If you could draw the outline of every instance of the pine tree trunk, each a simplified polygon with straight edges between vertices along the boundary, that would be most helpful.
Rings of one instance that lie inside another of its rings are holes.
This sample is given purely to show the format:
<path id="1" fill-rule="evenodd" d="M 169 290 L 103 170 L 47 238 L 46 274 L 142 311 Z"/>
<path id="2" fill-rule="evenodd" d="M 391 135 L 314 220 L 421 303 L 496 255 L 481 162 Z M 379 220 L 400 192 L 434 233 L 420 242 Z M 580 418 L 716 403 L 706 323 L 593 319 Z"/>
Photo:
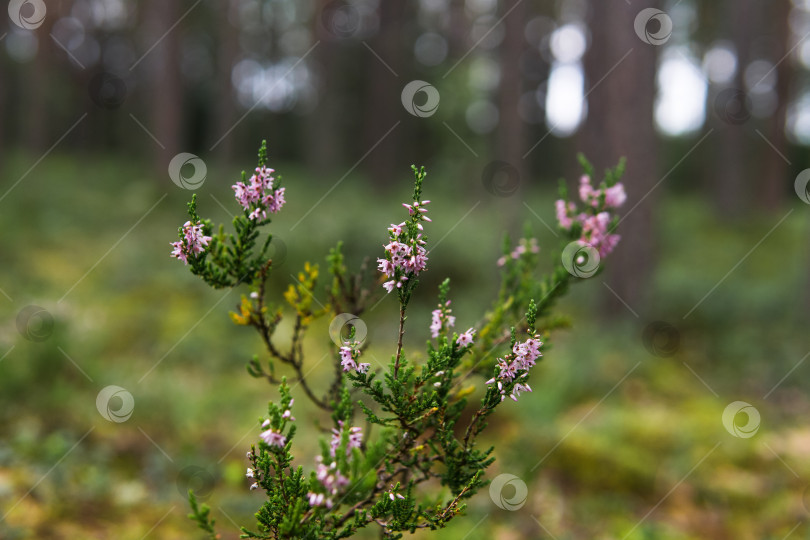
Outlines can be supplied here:
<path id="1" fill-rule="evenodd" d="M 589 22 L 592 40 L 585 57 L 586 88 L 592 90 L 588 97 L 588 114 L 582 138 L 584 151 L 599 173 L 623 156 L 627 157 L 627 170 L 624 178 L 628 199 L 620 213 L 625 216 L 620 228 L 622 241 L 606 263 L 610 270 L 600 278 L 607 282 L 620 298 L 637 312 L 643 311 L 654 263 L 654 233 L 652 216 L 656 201 L 664 187 L 653 188 L 660 178 L 657 162 L 657 143 L 653 120 L 657 47 L 641 41 L 634 32 L 616 29 L 632 29 L 635 17 L 641 9 L 653 6 L 652 0 L 633 2 L 631 6 L 620 0 L 591 0 Z M 626 308 L 611 293 L 606 296 L 608 313 L 626 313 Z"/>

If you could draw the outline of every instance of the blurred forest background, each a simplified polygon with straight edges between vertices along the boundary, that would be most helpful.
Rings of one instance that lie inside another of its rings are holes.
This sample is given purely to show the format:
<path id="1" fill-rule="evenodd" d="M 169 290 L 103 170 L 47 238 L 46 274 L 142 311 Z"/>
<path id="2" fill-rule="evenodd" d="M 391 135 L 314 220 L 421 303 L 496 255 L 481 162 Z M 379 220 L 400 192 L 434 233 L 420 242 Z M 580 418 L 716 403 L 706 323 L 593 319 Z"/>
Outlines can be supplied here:
<path id="1" fill-rule="evenodd" d="M 272 165 L 284 176 L 288 202 L 272 228 L 278 240 L 274 295 L 286 287 L 306 260 L 322 263 L 328 248 L 343 238 L 351 265 L 379 255 L 386 231 L 410 193 L 410 163 L 427 166 L 433 246 L 429 273 L 409 333 L 410 347 L 423 344 L 438 282 L 449 275 L 459 328 L 474 324 L 497 290 L 499 245 L 504 231 L 518 238 L 528 223 L 546 254 L 556 250 L 553 205 L 561 176 L 576 186 L 580 150 L 602 171 L 624 155 L 628 161 L 620 245 L 605 263 L 606 271 L 583 283 L 558 307 L 574 326 L 558 335 L 532 382 L 535 390 L 491 423 L 488 439 L 499 444 L 491 474 L 513 473 L 529 486 L 525 506 L 513 512 L 501 509 L 482 491 L 441 538 L 810 539 L 810 441 L 806 323 L 810 310 L 807 190 L 793 182 L 810 163 L 810 2 L 803 0 L 555 0 L 345 0 L 142 0 L 12 0 L 0 23 L 0 355 L 0 538 L 195 538 L 183 495 L 193 486 L 212 507 L 223 538 L 238 538 L 236 523 L 250 525 L 261 496 L 247 491 L 245 452 L 258 433 L 254 422 L 277 391 L 244 373 L 244 364 L 261 346 L 253 335 L 227 321 L 239 295 L 210 291 L 167 256 L 191 194 L 169 176 L 170 161 L 182 151 L 199 157 L 207 172 L 197 192 L 201 214 L 227 223 L 236 210 L 229 186 L 254 165 L 258 142 L 267 138 Z M 119 385 L 134 395 L 135 411 L 126 423 L 107 422 L 95 409 L 96 394 L 107 385 Z M 387 301 L 365 318 L 377 358 L 387 359 L 397 307 Z M 735 400 L 753 405 L 762 420 L 754 437 L 737 437 L 721 422 L 724 409 Z M 415 79 L 435 88 L 438 106 L 426 90 L 406 97 L 402 90 Z M 314 360 L 328 351 L 326 340 L 311 344 Z M 312 455 L 298 457 L 311 465 L 319 431 L 311 429 Z"/>

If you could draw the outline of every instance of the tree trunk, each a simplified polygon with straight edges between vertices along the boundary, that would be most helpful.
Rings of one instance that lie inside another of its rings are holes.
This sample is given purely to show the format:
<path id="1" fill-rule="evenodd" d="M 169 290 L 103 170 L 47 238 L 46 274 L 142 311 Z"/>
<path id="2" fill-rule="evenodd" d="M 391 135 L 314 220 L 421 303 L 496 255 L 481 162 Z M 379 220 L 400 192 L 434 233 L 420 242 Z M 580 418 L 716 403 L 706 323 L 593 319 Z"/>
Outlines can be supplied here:
<path id="1" fill-rule="evenodd" d="M 402 109 L 398 106 L 402 88 L 408 81 L 403 79 L 405 42 L 403 36 L 409 8 L 407 2 L 381 2 L 378 9 L 379 15 L 379 29 L 374 38 L 368 40 L 368 44 L 380 60 L 369 50 L 365 61 L 368 66 L 365 79 L 367 84 L 366 101 L 362 114 L 364 119 L 363 128 L 362 147 L 358 150 L 360 157 L 376 145 L 366 159 L 363 166 L 375 187 L 384 188 L 389 183 L 389 179 L 398 177 L 391 172 L 407 170 L 409 162 L 405 153 L 400 152 L 401 126 L 389 133 L 383 141 L 379 140 L 402 118 Z M 397 73 L 399 77 L 390 71 L 383 61 Z"/>
<path id="2" fill-rule="evenodd" d="M 654 259 L 654 236 L 652 217 L 656 199 L 663 187 L 652 189 L 660 178 L 657 162 L 657 143 L 653 120 L 657 47 L 643 42 L 632 31 L 635 17 L 641 9 L 653 6 L 652 0 L 633 2 L 631 7 L 621 0 L 591 0 L 589 19 L 592 41 L 584 59 L 586 87 L 592 91 L 588 96 L 588 113 L 583 136 L 583 150 L 595 166 L 597 173 L 615 164 L 622 155 L 628 159 L 624 181 L 629 198 L 620 212 L 625 216 L 620 228 L 622 241 L 607 262 L 609 270 L 605 279 L 618 296 L 638 313 L 646 303 Z M 626 308 L 612 295 L 607 295 L 607 310 L 611 313 L 626 312 Z"/>
<path id="3" fill-rule="evenodd" d="M 710 177 L 706 183 L 710 187 L 712 200 L 716 209 L 722 217 L 729 218 L 739 217 L 746 206 L 750 188 L 750 166 L 747 150 L 749 133 L 752 129 L 750 113 L 747 109 L 748 98 L 745 93 L 744 72 L 751 59 L 750 44 L 754 31 L 753 21 L 755 20 L 756 0 L 725 0 L 725 20 L 731 24 L 730 32 L 737 56 L 737 71 L 731 87 L 715 93 L 708 107 L 717 136 L 717 159 L 713 161 L 714 166 Z"/>
<path id="4" fill-rule="evenodd" d="M 758 194 L 757 201 L 760 207 L 768 211 L 776 211 L 784 205 L 785 196 L 791 183 L 788 159 L 788 143 L 785 129 L 786 119 L 794 68 L 790 58 L 785 59 L 789 51 L 791 35 L 789 24 L 791 0 L 773 0 L 773 10 L 769 10 L 773 18 L 772 32 L 774 47 L 770 58 L 775 65 L 778 61 L 775 71 L 777 77 L 775 90 L 777 101 L 777 107 L 768 121 L 766 132 L 769 141 L 776 149 L 765 148 L 764 173 L 758 183 Z"/>
<path id="5" fill-rule="evenodd" d="M 498 93 L 499 122 L 496 135 L 496 150 L 498 158 L 516 167 L 521 179 L 526 179 L 525 162 L 522 158 L 525 151 L 525 133 L 524 124 L 518 113 L 518 104 L 523 92 L 523 80 L 520 63 L 525 46 L 524 29 L 528 5 L 520 0 L 509 0 L 502 3 L 501 10 L 504 14 L 517 3 L 520 3 L 504 19 L 505 37 L 500 46 L 500 83 Z"/>
<path id="6" fill-rule="evenodd" d="M 51 143 L 47 142 L 54 136 L 47 129 L 54 124 L 49 120 L 53 112 L 50 106 L 49 94 L 52 90 L 50 82 L 54 68 L 53 63 L 53 54 L 55 46 L 51 40 L 50 35 L 56 17 L 46 17 L 42 25 L 36 29 L 28 31 L 33 33 L 37 41 L 37 54 L 22 70 L 23 74 L 23 86 L 24 112 L 22 116 L 23 136 L 26 150 L 39 154 L 45 151 Z"/>
<path id="7" fill-rule="evenodd" d="M 523 157 L 526 145 L 526 132 L 524 123 L 519 114 L 518 108 L 523 89 L 523 77 L 521 69 L 521 62 L 525 46 L 524 28 L 527 18 L 528 4 L 520 0 L 507 0 L 500 3 L 498 18 L 502 17 L 508 12 L 503 21 L 505 36 L 499 48 L 500 78 L 497 99 L 497 106 L 499 114 L 499 120 L 495 135 L 495 158 L 503 161 L 514 167 L 518 181 L 518 189 L 525 188 L 528 181 L 528 168 Z M 508 203 L 511 208 L 507 225 L 510 234 L 520 234 L 522 198 L 517 190 L 514 196 L 509 197 Z"/>
<path id="8" fill-rule="evenodd" d="M 324 26 L 322 15 L 332 0 L 317 0 L 315 13 L 320 14 L 313 19 L 313 34 L 319 43 L 312 53 L 315 66 L 317 101 L 313 111 L 306 116 L 307 125 L 305 130 L 307 141 L 303 146 L 306 161 L 317 175 L 332 175 L 341 164 L 341 157 L 345 154 L 344 139 L 341 135 L 341 115 L 345 108 L 344 92 L 337 87 L 341 78 L 342 62 L 344 45 Z"/>
<path id="9" fill-rule="evenodd" d="M 167 167 L 170 160 L 181 151 L 182 143 L 183 99 L 183 86 L 180 63 L 180 37 L 182 29 L 178 26 L 168 31 L 181 17 L 181 4 L 177 2 L 167 2 L 163 0 L 151 0 L 148 6 L 147 18 L 149 31 L 145 44 L 147 48 L 151 47 L 165 34 L 164 38 L 148 54 L 144 60 L 151 68 L 152 77 L 149 108 L 151 112 L 150 124 L 153 134 L 163 147 L 155 146 L 154 165 L 157 174 L 168 179 L 167 174 Z"/>
<path id="10" fill-rule="evenodd" d="M 212 135 L 210 143 L 217 145 L 214 149 L 217 159 L 225 164 L 229 162 L 234 158 L 235 138 L 233 133 L 225 135 L 232 127 L 236 120 L 236 99 L 232 81 L 232 70 L 240 51 L 239 42 L 239 29 L 234 26 L 237 17 L 236 10 L 238 6 L 237 0 L 224 0 L 216 7 L 219 23 L 217 27 L 218 38 L 216 95 L 215 102 L 216 111 L 213 117 Z"/>

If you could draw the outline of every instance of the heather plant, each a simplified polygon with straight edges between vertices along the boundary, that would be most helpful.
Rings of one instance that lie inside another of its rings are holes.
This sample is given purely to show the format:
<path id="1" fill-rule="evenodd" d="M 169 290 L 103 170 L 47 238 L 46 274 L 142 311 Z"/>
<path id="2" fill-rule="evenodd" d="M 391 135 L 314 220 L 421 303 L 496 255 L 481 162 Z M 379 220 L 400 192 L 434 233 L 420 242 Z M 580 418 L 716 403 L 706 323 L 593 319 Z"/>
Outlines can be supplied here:
<path id="1" fill-rule="evenodd" d="M 265 493 L 253 527 L 242 527 L 243 538 L 348 538 L 364 527 L 379 526 L 384 537 L 396 538 L 420 528 L 439 529 L 465 509 L 465 502 L 489 482 L 484 473 L 493 462 L 493 447 L 479 447 L 478 440 L 492 414 L 531 390 L 529 380 L 534 366 L 542 359 L 552 331 L 568 323 L 551 311 L 570 285 L 595 275 L 618 241 L 616 209 L 625 201 L 621 162 L 595 186 L 593 168 L 581 157 L 584 172 L 579 185 L 580 204 L 568 200 L 563 182 L 556 208 L 562 243 L 551 252 L 552 272 L 538 276 L 540 250 L 537 240 L 527 235 L 514 244 L 505 238 L 502 256 L 492 261 L 501 267 L 501 283 L 492 305 L 479 317 L 453 312 L 449 278 L 441 283 L 430 323 L 408 320 L 408 307 L 415 294 L 431 294 L 419 289 L 419 277 L 429 266 L 430 201 L 423 198 L 426 169 L 413 166 L 414 188 L 411 200 L 403 205 L 405 220 L 389 226 L 375 271 L 367 262 L 350 272 L 338 241 L 326 258 L 326 280 L 317 264 L 306 263 L 279 303 L 268 300 L 265 287 L 273 274 L 273 259 L 266 257 L 274 237 L 263 232 L 286 202 L 280 176 L 267 166 L 266 144 L 262 144 L 256 169 L 231 187 L 242 211 L 233 220 L 233 233 L 199 216 L 194 196 L 188 206 L 189 219 L 181 228 L 171 254 L 213 288 L 245 287 L 246 291 L 231 319 L 258 332 L 267 351 L 248 362 L 248 373 L 277 387 L 278 398 L 269 402 L 266 415 L 258 420 L 260 436 L 246 453 L 246 489 Z M 363 358 L 368 346 L 362 314 L 381 294 L 392 296 L 399 305 L 398 330 L 388 367 L 374 370 Z M 298 387 L 329 419 L 315 463 L 296 463 L 293 451 L 298 425 L 316 424 L 295 418 L 292 390 Z M 332 381 L 324 388 L 315 388 L 307 377 L 304 344 L 315 319 L 331 317 L 330 334 Z M 404 347 L 408 324 L 423 324 L 431 333 L 424 355 L 409 354 Z M 189 493 L 191 517 L 212 538 L 217 538 L 209 508 Z M 292 331 L 283 339 L 277 331 L 283 319 L 290 319 Z M 461 333 L 454 330 L 457 316 L 474 323 Z"/>

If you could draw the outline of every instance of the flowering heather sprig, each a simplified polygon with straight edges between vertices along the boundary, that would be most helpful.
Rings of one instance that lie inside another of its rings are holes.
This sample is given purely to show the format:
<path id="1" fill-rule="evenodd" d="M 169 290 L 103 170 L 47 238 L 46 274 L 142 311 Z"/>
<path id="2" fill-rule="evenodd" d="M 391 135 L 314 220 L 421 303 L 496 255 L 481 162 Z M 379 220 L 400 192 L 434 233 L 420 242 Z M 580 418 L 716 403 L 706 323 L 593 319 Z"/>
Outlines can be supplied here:
<path id="1" fill-rule="evenodd" d="M 528 384 L 520 381 L 527 378 L 530 369 L 535 365 L 538 358 L 543 357 L 539 348 L 544 344 L 539 340 L 539 336 L 534 336 L 523 342 L 515 342 L 511 353 L 502 358 L 497 358 L 498 375 L 487 381 L 487 385 L 496 385 L 503 401 L 510 390 L 509 397 L 515 401 L 522 391 L 532 391 Z"/>
<path id="2" fill-rule="evenodd" d="M 266 144 L 263 140 L 258 153 L 258 165 L 250 178 L 243 172 L 241 176 L 242 181 L 233 185 L 237 201 L 244 210 L 232 220 L 233 232 L 226 232 L 221 224 L 213 235 L 214 228 L 210 220 L 200 217 L 197 212 L 197 195 L 193 195 L 188 205 L 189 221 L 179 229 L 180 242 L 172 242 L 171 256 L 181 260 L 189 266 L 192 273 L 200 277 L 213 288 L 233 287 L 242 283 L 250 284 L 256 290 L 259 286 L 259 282 L 265 279 L 272 265 L 281 261 L 272 261 L 267 256 L 273 237 L 269 234 L 261 241 L 259 227 L 269 224 L 271 214 L 278 212 L 285 203 L 284 190 L 272 175 L 273 170 L 266 167 L 267 159 Z"/>
<path id="3" fill-rule="evenodd" d="M 577 241 L 583 246 L 588 245 L 596 249 L 601 257 L 609 255 L 619 242 L 620 236 L 612 232 L 615 227 L 616 221 L 611 211 L 622 205 L 626 200 L 626 195 L 623 184 L 619 182 L 610 185 L 606 182 L 602 183 L 599 188 L 594 188 L 591 184 L 591 178 L 588 173 L 581 177 L 578 191 L 580 199 L 585 206 L 584 210 L 578 213 L 577 205 L 573 202 L 562 199 L 555 201 L 556 217 L 560 227 L 571 233 L 576 225 L 580 235 Z"/>
<path id="4" fill-rule="evenodd" d="M 235 183 L 232 187 L 237 201 L 248 214 L 249 219 L 254 220 L 267 218 L 267 212 L 275 214 L 280 210 L 286 201 L 284 197 L 285 188 L 276 186 L 275 179 L 272 175 L 275 171 L 262 165 L 255 169 L 254 173 L 246 182 L 243 174 L 243 181 Z"/>
<path id="5" fill-rule="evenodd" d="M 344 372 L 347 372 L 353 370 L 359 373 L 366 373 L 370 367 L 370 363 L 358 363 L 356 360 L 360 357 L 359 344 L 357 341 L 344 341 L 344 345 L 340 347 L 339 351 L 341 359 L 341 365 Z"/>
<path id="6" fill-rule="evenodd" d="M 441 332 L 445 332 L 454 326 L 456 317 L 449 314 L 453 311 L 449 308 L 451 301 L 447 300 L 444 304 L 439 304 L 438 309 L 432 311 L 432 319 L 430 329 L 432 338 L 437 338 Z"/>
<path id="7" fill-rule="evenodd" d="M 349 479 L 341 473 L 336 462 L 331 462 L 328 466 L 324 464 L 321 456 L 316 457 L 317 462 L 315 477 L 324 491 L 309 491 L 307 494 L 309 505 L 315 507 L 320 506 L 324 506 L 331 509 L 334 504 L 333 497 L 338 495 L 349 483 Z"/>
<path id="8" fill-rule="evenodd" d="M 359 448 L 361 447 L 363 435 L 361 427 L 353 426 L 348 429 L 348 436 L 346 450 L 346 455 L 351 456 L 353 448 Z M 339 421 L 339 430 L 335 428 L 332 429 L 332 438 L 330 442 L 330 453 L 333 458 L 336 451 L 340 446 L 342 442 L 343 434 L 346 430 L 343 421 Z"/>
<path id="9" fill-rule="evenodd" d="M 194 225 L 188 220 L 180 229 L 181 240 L 171 243 L 173 249 L 171 256 L 183 261 L 187 265 L 189 256 L 196 257 L 207 248 L 213 237 L 204 235 L 202 222 L 198 221 Z"/>
<path id="10" fill-rule="evenodd" d="M 290 398 L 283 413 L 279 414 L 281 409 L 274 406 L 274 410 L 279 412 L 272 413 L 270 418 L 264 420 L 261 425 L 262 431 L 259 438 L 264 441 L 268 446 L 283 449 L 287 442 L 287 437 L 282 433 L 283 429 L 287 422 L 292 422 L 296 420 L 291 413 L 291 408 L 294 403 L 294 399 Z M 271 418 L 275 418 L 277 419 L 273 422 Z"/>
<path id="11" fill-rule="evenodd" d="M 404 207 L 408 209 L 410 219 L 399 224 L 393 224 L 388 228 L 389 234 L 389 243 L 383 246 L 385 250 L 385 258 L 378 258 L 378 269 L 389 279 L 382 284 L 388 293 L 392 292 L 395 288 L 402 289 L 408 281 L 417 276 L 425 269 L 428 260 L 427 251 L 425 247 L 426 241 L 423 237 L 423 221 L 429 222 L 432 220 L 426 216 L 427 210 L 424 206 L 431 202 L 421 200 L 421 186 L 425 176 L 424 168 L 418 169 L 412 166 L 416 179 L 413 200 L 412 204 L 403 203 Z"/>
<path id="12" fill-rule="evenodd" d="M 493 461 L 492 450 L 477 445 L 488 418 L 507 397 L 517 401 L 522 392 L 532 392 L 527 380 L 551 331 L 567 323 L 550 310 L 575 280 L 562 257 L 553 257 L 554 269 L 538 277 L 539 247 L 529 230 L 515 247 L 507 237 L 504 242 L 500 288 L 492 307 L 465 332 L 451 334 L 456 321 L 449 306 L 449 278 L 440 283 L 437 307 L 432 313 L 426 355 L 410 355 L 404 350 L 408 303 L 428 260 L 424 230 L 428 201 L 421 200 L 425 170 L 413 168 L 415 179 L 412 202 L 404 204 L 410 215 L 404 222 L 390 225 L 384 258 L 377 259 L 387 292 L 398 291 L 399 323 L 395 351 L 387 370 L 370 371 L 370 364 L 359 362 L 366 331 L 356 337 L 358 324 L 350 324 L 348 336 L 336 337 L 330 324 L 330 337 L 337 342 L 338 354 L 332 356 L 332 383 L 319 389 L 307 376 L 304 340 L 316 317 L 332 313 L 338 321 L 359 319 L 380 289 L 366 285 L 364 265 L 359 273 L 349 273 L 338 246 L 328 257 L 330 278 L 322 305 L 317 296 L 318 266 L 308 263 L 284 296 L 292 310 L 292 331 L 276 332 L 289 309 L 265 303 L 268 274 L 276 267 L 266 254 L 272 235 L 257 246 L 258 234 L 284 203 L 284 193 L 266 166 L 266 146 L 261 145 L 256 173 L 232 186 L 243 211 L 233 219 L 234 235 L 219 231 L 211 237 L 212 223 L 197 216 L 195 198 L 188 204 L 190 221 L 180 228 L 180 241 L 173 244 L 174 254 L 213 287 L 250 286 L 251 295 L 243 295 L 235 323 L 256 328 L 268 352 L 267 368 L 256 354 L 248 365 L 249 374 L 278 385 L 279 398 L 268 403 L 267 415 L 258 420 L 262 429 L 247 455 L 249 462 L 245 475 L 251 490 L 259 490 L 263 501 L 256 515 L 257 531 L 242 528 L 244 538 L 349 538 L 367 526 L 380 525 L 383 536 L 395 538 L 419 528 L 440 529 L 463 510 L 463 502 L 486 485 L 484 474 Z M 595 244 L 605 253 L 615 246 L 617 218 L 612 211 L 627 198 L 619 181 L 622 164 L 607 172 L 598 189 L 591 186 L 592 168 L 585 167 L 587 177 L 580 185 L 581 211 L 563 195 L 556 207 L 566 242 L 579 241 Z M 293 371 L 298 389 L 332 420 L 332 428 L 310 472 L 293 463 L 296 426 L 291 410 L 293 400 L 285 376 L 277 376 L 277 365 Z M 209 507 L 199 504 L 190 492 L 191 518 L 213 538 L 217 538 Z M 468 400 L 476 385 L 460 386 L 461 381 L 480 376 L 488 388 L 475 410 Z M 354 426 L 359 404 L 367 427 Z M 498 354 L 491 357 L 490 351 L 509 348 Z"/>
<path id="13" fill-rule="evenodd" d="M 509 255 L 512 260 L 516 260 L 526 253 L 538 254 L 540 249 L 536 238 L 521 238 L 518 244 L 515 248 Z M 498 259 L 497 264 L 499 266 L 505 266 L 508 257 L 505 255 Z"/>

